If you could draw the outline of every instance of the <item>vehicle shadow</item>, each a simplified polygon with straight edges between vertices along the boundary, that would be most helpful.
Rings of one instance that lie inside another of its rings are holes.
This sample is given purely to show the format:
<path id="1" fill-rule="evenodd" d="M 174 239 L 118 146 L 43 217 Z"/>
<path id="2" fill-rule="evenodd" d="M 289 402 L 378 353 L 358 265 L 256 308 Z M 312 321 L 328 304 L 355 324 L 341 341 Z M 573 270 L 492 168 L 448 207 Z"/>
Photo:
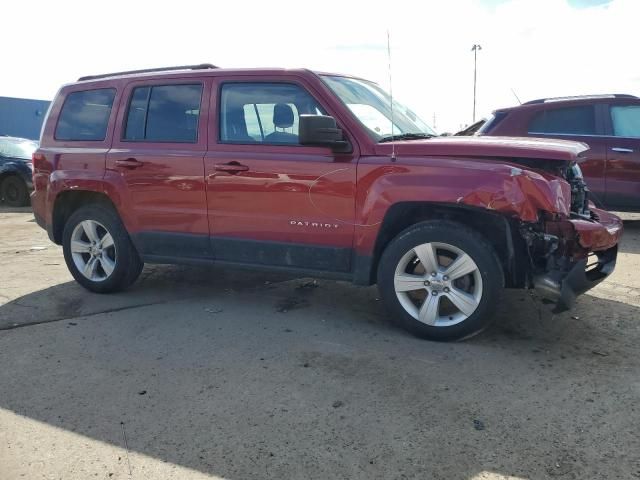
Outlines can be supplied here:
<path id="1" fill-rule="evenodd" d="M 129 449 L 170 463 L 230 479 L 265 478 L 478 478 L 482 471 L 533 479 L 561 475 L 565 478 L 626 478 L 638 469 L 632 454 L 640 450 L 636 428 L 640 413 L 632 408 L 636 399 L 631 384 L 636 381 L 639 308 L 584 295 L 574 312 L 555 315 L 526 292 L 510 292 L 504 296 L 494 325 L 481 335 L 461 343 L 435 343 L 418 340 L 389 325 L 374 288 L 359 288 L 343 283 L 297 279 L 267 280 L 218 269 L 208 274 L 163 267 L 125 296 L 141 297 L 158 288 L 169 298 L 88 316 L 0 332 L 0 408 L 112 445 L 123 447 L 122 427 L 126 428 Z M 76 287 L 66 283 L 16 299 L 43 312 L 55 300 L 60 306 Z M 191 297 L 168 297 L 179 282 L 203 289 Z M 16 307 L 10 303 L 0 307 L 0 316 Z"/>
<path id="2" fill-rule="evenodd" d="M 636 254 L 640 253 L 640 220 L 626 220 L 624 223 L 624 231 L 622 240 L 619 246 L 619 251 L 622 252 Z"/>
<path id="3" fill-rule="evenodd" d="M 31 206 L 19 207 L 11 207 L 0 201 L 0 213 L 28 213 L 32 211 Z"/>
<path id="4" fill-rule="evenodd" d="M 229 294 L 243 289 L 260 287 L 269 289 L 271 285 L 292 279 L 291 275 L 274 273 L 268 274 L 247 270 L 215 269 L 203 267 L 189 267 L 177 265 L 146 265 L 138 281 L 126 291 L 107 295 L 91 293 L 74 281 L 62 283 L 21 297 L 6 303 L 0 307 L 0 330 L 56 321 L 104 313 L 115 312 L 138 307 L 191 299 L 206 298 L 209 292 L 215 291 Z"/>

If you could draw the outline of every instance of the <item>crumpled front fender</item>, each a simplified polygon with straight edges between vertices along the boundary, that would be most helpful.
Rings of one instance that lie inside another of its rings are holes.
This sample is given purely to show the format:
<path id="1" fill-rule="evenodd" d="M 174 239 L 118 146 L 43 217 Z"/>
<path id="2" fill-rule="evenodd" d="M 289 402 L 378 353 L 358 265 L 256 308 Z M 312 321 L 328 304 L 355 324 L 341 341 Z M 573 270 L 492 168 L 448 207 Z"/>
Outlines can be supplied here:
<path id="1" fill-rule="evenodd" d="M 562 179 L 550 176 L 546 178 L 538 173 L 513 167 L 510 172 L 509 177 L 501 177 L 501 184 L 492 183 L 458 199 L 457 203 L 463 203 L 467 205 L 485 208 L 515 215 L 522 221 L 536 221 L 540 211 L 548 212 L 568 216 L 570 212 L 570 204 L 571 192 L 569 184 Z"/>
<path id="2" fill-rule="evenodd" d="M 373 225 L 380 221 L 387 209 L 396 202 L 415 201 L 461 204 L 493 210 L 531 222 L 537 221 L 540 210 L 568 217 L 570 211 L 571 186 L 564 180 L 554 176 L 523 169 L 506 163 L 479 160 L 447 159 L 431 159 L 426 166 L 423 159 L 414 159 L 415 165 L 408 159 L 403 159 L 403 165 L 384 163 L 367 163 L 367 159 L 363 159 L 358 166 L 357 212 L 361 213 L 358 223 L 362 225 Z"/>
<path id="3" fill-rule="evenodd" d="M 356 200 L 356 249 L 363 254 L 369 254 L 373 249 L 378 230 L 386 214 L 393 205 L 404 202 L 419 202 L 465 206 L 487 209 L 524 222 L 537 222 L 541 211 L 560 217 L 569 218 L 571 192 L 569 184 L 561 178 L 552 175 L 524 169 L 510 163 L 478 159 L 430 158 L 402 158 L 395 164 L 378 157 L 363 157 L 358 165 L 358 178 Z"/>

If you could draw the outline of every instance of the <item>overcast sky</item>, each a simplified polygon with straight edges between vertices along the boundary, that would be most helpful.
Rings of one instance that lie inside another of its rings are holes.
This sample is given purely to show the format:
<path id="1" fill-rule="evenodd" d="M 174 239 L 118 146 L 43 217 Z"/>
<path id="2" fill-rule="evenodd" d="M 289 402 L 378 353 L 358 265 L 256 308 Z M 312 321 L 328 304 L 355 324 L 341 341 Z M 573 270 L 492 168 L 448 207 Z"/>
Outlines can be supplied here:
<path id="1" fill-rule="evenodd" d="M 208 62 L 227 67 L 301 67 L 352 74 L 372 79 L 388 89 L 386 30 L 391 31 L 393 92 L 396 97 L 432 124 L 435 113 L 437 131 L 453 131 L 471 122 L 473 85 L 473 43 L 483 45 L 478 57 L 478 116 L 486 115 L 496 108 L 516 104 L 512 88 L 523 101 L 540 97 L 614 92 L 640 94 L 640 63 L 637 59 L 640 0 L 540 0 L 342 1 L 325 0 L 320 2 L 261 0 L 198 1 L 188 0 L 158 2 L 111 0 L 107 2 L 4 0 L 2 7 L 0 96 L 52 99 L 58 87 L 83 75 L 138 68 Z"/>

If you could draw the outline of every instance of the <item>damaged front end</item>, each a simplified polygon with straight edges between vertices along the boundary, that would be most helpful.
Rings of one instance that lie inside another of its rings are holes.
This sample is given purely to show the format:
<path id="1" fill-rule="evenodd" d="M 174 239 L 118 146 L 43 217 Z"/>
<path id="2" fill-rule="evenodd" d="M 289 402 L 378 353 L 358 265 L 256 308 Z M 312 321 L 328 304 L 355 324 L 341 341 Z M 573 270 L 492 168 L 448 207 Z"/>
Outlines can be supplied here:
<path id="1" fill-rule="evenodd" d="M 617 216 L 596 208 L 589 198 L 589 190 L 584 180 L 578 161 L 562 162 L 521 159 L 514 159 L 514 162 L 549 174 L 564 183 L 564 194 L 557 197 L 565 208 L 539 208 L 536 221 L 530 222 L 523 219 L 520 224 L 520 234 L 526 246 L 529 263 L 529 285 L 535 288 L 546 298 L 556 303 L 556 311 L 562 311 L 572 307 L 577 296 L 594 287 L 614 271 L 617 254 L 617 245 L 622 235 L 623 227 L 622 220 Z M 565 189 L 568 185 L 570 193 Z"/>
<path id="2" fill-rule="evenodd" d="M 587 211 L 573 211 L 568 219 L 555 215 L 543 214 L 537 223 L 522 224 L 520 234 L 525 241 L 531 265 L 531 284 L 546 298 L 556 303 L 556 311 L 563 311 L 572 307 L 577 296 L 594 287 L 614 271 L 617 254 L 617 245 L 623 230 L 622 221 L 616 216 L 602 210 L 596 209 L 593 204 L 587 203 Z"/>

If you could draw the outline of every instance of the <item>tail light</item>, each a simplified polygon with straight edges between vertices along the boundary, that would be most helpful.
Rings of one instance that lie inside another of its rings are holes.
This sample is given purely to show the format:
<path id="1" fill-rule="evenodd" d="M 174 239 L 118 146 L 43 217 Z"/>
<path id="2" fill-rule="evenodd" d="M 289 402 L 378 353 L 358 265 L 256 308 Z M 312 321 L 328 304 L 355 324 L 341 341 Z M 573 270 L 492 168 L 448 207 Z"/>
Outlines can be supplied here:
<path id="1" fill-rule="evenodd" d="M 44 154 L 36 152 L 32 153 L 32 163 L 31 165 L 33 181 L 34 189 L 39 191 L 41 186 L 46 188 L 46 179 L 51 168 L 47 166 L 47 160 Z M 43 171 L 46 173 L 42 176 Z M 41 175 L 37 175 L 40 173 Z"/>

